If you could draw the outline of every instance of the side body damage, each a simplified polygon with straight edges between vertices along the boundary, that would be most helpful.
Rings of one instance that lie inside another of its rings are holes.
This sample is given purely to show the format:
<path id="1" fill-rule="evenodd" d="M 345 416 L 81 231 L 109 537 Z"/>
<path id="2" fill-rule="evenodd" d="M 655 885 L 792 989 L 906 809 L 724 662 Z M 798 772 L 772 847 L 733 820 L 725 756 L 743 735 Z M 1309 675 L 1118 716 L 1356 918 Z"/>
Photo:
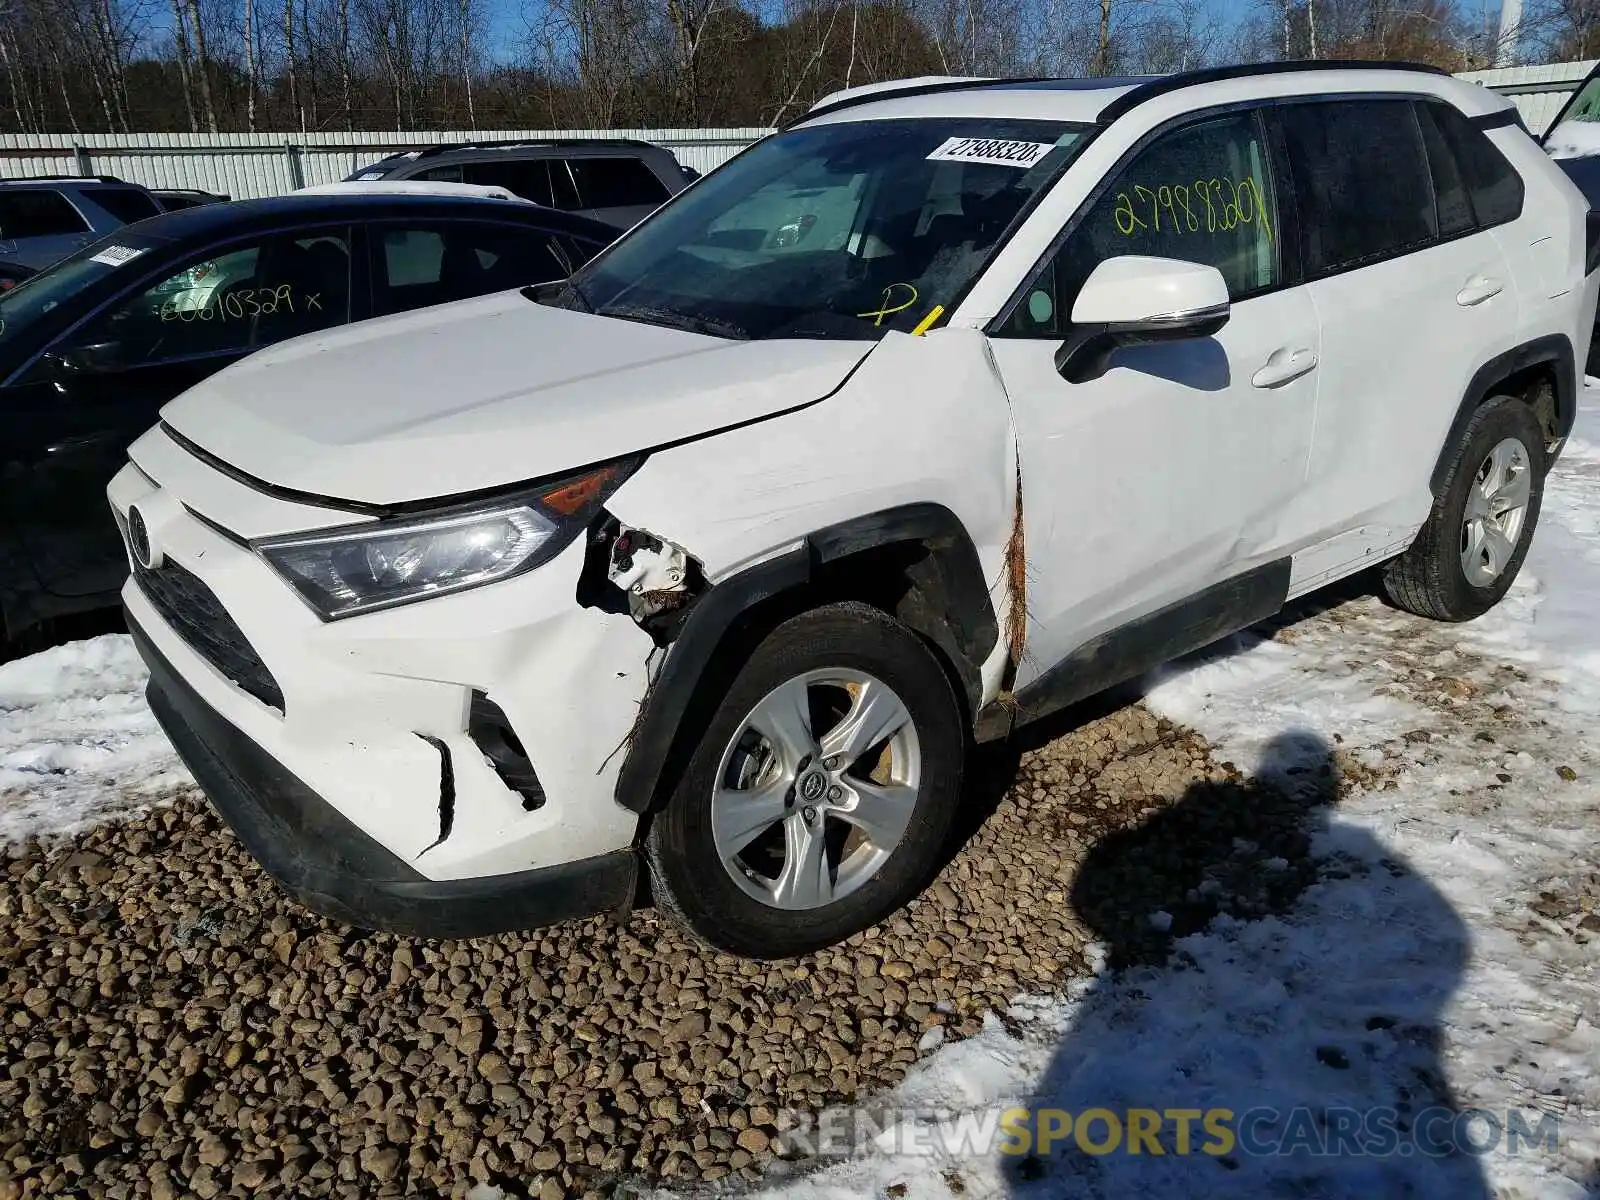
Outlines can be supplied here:
<path id="1" fill-rule="evenodd" d="M 894 614 L 934 646 L 972 715 L 999 695 L 1007 670 L 1010 596 L 1007 550 L 1013 538 L 1018 487 L 1015 442 L 1009 407 L 983 338 L 975 331 L 950 328 L 919 338 L 890 333 L 834 396 L 792 414 L 653 454 L 607 504 L 623 535 L 638 530 L 683 552 L 703 580 L 656 630 L 658 644 L 667 643 L 631 731 L 627 731 L 616 789 L 617 802 L 642 813 L 664 794 L 692 746 L 697 725 L 715 704 L 750 648 L 779 621 L 818 602 L 861 599 Z"/>

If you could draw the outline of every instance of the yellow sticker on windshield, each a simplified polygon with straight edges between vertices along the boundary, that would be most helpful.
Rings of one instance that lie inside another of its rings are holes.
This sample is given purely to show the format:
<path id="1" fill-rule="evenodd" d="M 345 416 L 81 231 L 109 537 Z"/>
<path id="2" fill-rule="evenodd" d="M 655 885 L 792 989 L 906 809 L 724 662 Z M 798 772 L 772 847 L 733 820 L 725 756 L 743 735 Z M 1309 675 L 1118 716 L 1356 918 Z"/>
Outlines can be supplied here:
<path id="1" fill-rule="evenodd" d="M 917 302 L 918 292 L 913 284 L 901 282 L 888 285 L 883 290 L 881 301 L 882 307 L 857 314 L 859 318 L 875 318 L 874 326 L 881 326 L 885 318 L 901 312 L 909 308 Z M 896 293 L 896 289 L 904 289 L 910 296 L 901 303 L 891 305 L 891 299 Z"/>
<path id="2" fill-rule="evenodd" d="M 917 325 L 912 330 L 912 336 L 922 336 L 928 331 L 944 312 L 943 305 L 935 305 Z"/>

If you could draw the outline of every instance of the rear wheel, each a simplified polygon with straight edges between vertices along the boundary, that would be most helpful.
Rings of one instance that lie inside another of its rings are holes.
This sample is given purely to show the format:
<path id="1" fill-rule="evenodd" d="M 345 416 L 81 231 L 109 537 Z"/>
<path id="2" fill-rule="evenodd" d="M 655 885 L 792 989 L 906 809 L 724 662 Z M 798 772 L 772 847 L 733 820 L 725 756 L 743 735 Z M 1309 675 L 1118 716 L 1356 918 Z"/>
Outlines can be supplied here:
<path id="1" fill-rule="evenodd" d="M 657 903 L 717 950 L 758 958 L 780 958 L 820 949 L 886 917 L 918 890 L 936 867 L 960 792 L 965 740 L 958 703 L 941 665 L 913 632 L 877 609 L 850 602 L 821 608 L 786 621 L 764 640 L 745 663 L 707 729 L 671 799 L 651 824 L 644 846 Z"/>
<path id="2" fill-rule="evenodd" d="M 1497 604 L 1513 583 L 1530 545 L 1540 509 L 1546 464 L 1542 431 L 1529 405 L 1514 396 L 1490 398 L 1474 413 L 1456 449 L 1442 492 L 1411 548 L 1386 566 L 1383 581 L 1387 594 L 1398 607 L 1439 621 L 1471 620 Z"/>

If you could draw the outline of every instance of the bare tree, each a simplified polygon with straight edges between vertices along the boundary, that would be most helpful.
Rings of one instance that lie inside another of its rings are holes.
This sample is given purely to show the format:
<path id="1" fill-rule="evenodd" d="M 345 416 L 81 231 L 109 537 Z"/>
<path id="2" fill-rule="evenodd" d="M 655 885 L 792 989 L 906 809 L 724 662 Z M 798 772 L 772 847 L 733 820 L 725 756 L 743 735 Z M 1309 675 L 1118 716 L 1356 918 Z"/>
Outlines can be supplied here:
<path id="1" fill-rule="evenodd" d="M 27 131 L 32 129 L 33 124 L 29 117 L 24 116 L 22 101 L 22 92 L 19 87 L 17 61 L 13 54 L 12 47 L 13 34 L 10 29 L 0 29 L 0 69 L 4 70 L 7 79 L 14 116 L 19 130 Z"/>
<path id="2" fill-rule="evenodd" d="M 341 105 L 347 129 L 353 129 L 352 94 L 352 68 L 350 46 L 349 0 L 337 0 L 337 29 L 341 90 Z"/>
<path id="3" fill-rule="evenodd" d="M 185 0 L 190 28 L 192 33 L 196 61 L 195 72 L 200 102 L 200 111 L 208 132 L 218 132 L 217 116 L 210 76 L 210 63 L 208 54 L 205 29 L 201 16 L 199 0 Z"/>
<path id="4" fill-rule="evenodd" d="M 259 66 L 257 50 L 256 24 L 254 0 L 243 0 L 243 36 L 246 60 L 247 90 L 247 129 L 253 133 L 257 127 L 257 99 L 259 92 Z"/>
<path id="5" fill-rule="evenodd" d="M 191 132 L 199 130 L 193 88 L 190 50 L 184 0 L 172 0 L 174 35 L 184 103 Z"/>
<path id="6" fill-rule="evenodd" d="M 282 35 L 284 46 L 286 75 L 291 113 L 301 131 L 306 129 L 305 111 L 300 93 L 299 68 L 295 37 L 294 0 L 283 0 L 282 21 Z"/>
<path id="7" fill-rule="evenodd" d="M 781 124 L 787 111 L 798 103 L 800 95 L 814 71 L 818 68 L 827 50 L 842 4 L 837 0 L 831 6 L 826 24 L 822 28 L 800 70 L 793 74 L 793 87 L 770 119 L 771 124 Z M 857 53 L 857 40 L 853 34 L 850 47 L 849 66 L 853 70 Z"/>
<path id="8" fill-rule="evenodd" d="M 472 45 L 475 19 L 470 0 L 460 0 L 458 13 L 460 69 L 462 79 L 469 128 L 477 129 L 476 107 L 474 102 L 472 77 L 475 66 Z"/>
<path id="9" fill-rule="evenodd" d="M 550 0 L 529 32 L 535 58 L 568 98 L 560 106 L 571 110 L 578 124 L 597 128 L 616 127 L 623 96 L 649 61 L 649 13 L 641 5 L 625 0 Z"/>

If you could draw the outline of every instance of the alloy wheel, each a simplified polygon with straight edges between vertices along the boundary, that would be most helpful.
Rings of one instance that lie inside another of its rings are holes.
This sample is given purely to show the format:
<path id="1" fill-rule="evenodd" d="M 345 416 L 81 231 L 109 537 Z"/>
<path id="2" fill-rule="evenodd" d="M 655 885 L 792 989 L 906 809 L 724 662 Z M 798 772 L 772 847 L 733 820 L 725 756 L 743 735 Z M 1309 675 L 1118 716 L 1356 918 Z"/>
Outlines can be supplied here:
<path id="1" fill-rule="evenodd" d="M 1501 440 L 1482 462 L 1468 492 L 1461 533 L 1460 557 L 1463 571 L 1469 583 L 1476 587 L 1488 587 L 1506 570 L 1521 537 L 1531 496 L 1531 470 L 1529 453 L 1521 441 L 1514 437 Z"/>
<path id="2" fill-rule="evenodd" d="M 904 702 L 887 684 L 863 671 L 840 668 L 809 671 L 773 689 L 744 719 L 722 754 L 710 808 L 711 827 L 719 861 L 743 892 L 772 907 L 791 910 L 821 908 L 861 888 L 880 870 L 904 835 L 918 802 L 922 756 L 916 726 Z"/>

